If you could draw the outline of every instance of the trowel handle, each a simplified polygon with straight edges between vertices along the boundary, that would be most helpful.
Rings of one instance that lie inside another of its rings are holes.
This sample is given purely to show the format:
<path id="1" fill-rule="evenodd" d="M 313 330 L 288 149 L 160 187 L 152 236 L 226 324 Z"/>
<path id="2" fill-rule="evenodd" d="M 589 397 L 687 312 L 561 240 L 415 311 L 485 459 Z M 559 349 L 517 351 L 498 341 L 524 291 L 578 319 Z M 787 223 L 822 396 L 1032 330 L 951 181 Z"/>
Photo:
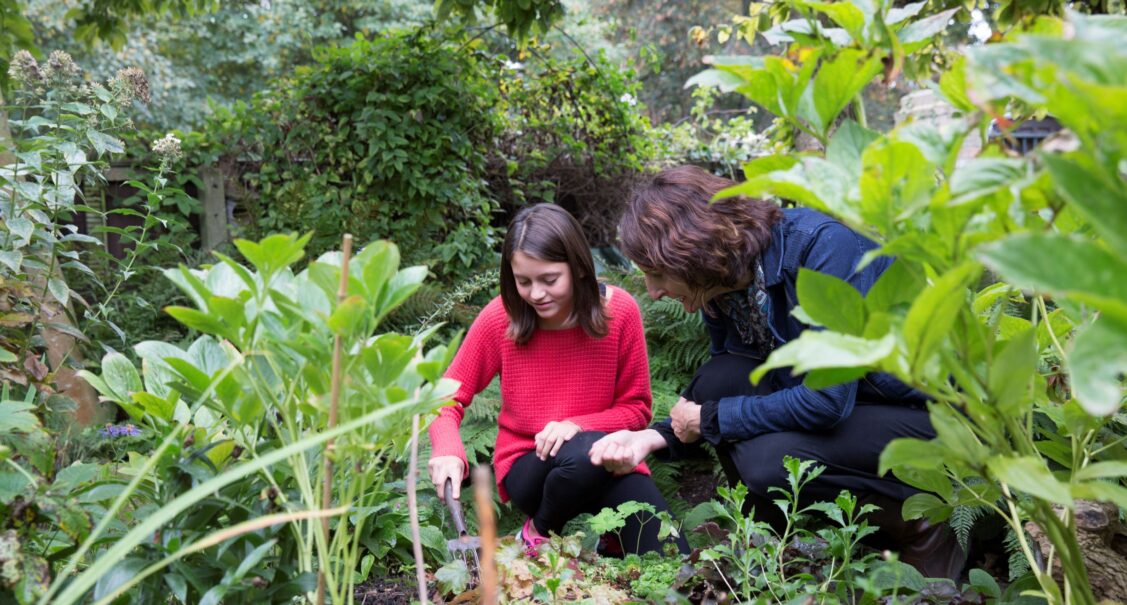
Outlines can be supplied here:
<path id="1" fill-rule="evenodd" d="M 453 497 L 453 487 L 451 478 L 447 478 L 444 487 L 444 498 L 460 536 L 467 534 L 461 502 Z"/>

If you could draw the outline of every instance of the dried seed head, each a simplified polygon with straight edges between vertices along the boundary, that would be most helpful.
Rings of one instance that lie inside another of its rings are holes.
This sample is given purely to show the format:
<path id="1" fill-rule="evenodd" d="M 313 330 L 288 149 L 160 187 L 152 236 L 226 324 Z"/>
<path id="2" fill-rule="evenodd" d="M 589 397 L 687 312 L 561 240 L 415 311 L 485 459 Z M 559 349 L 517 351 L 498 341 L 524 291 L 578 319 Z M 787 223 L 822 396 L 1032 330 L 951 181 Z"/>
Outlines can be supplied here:
<path id="1" fill-rule="evenodd" d="M 69 79 L 77 76 L 80 71 L 70 55 L 64 51 L 56 50 L 49 55 L 45 71 L 45 77 L 49 78 L 56 77 L 56 78 Z"/>
<path id="2" fill-rule="evenodd" d="M 25 85 L 35 84 L 43 80 L 43 75 L 40 71 L 38 63 L 28 50 L 21 50 L 16 52 L 10 63 L 8 73 L 12 79 Z"/>
<path id="3" fill-rule="evenodd" d="M 110 87 L 119 98 L 126 101 L 135 99 L 147 104 L 151 101 L 150 85 L 143 71 L 135 66 L 119 70 L 115 76 L 110 81 Z"/>

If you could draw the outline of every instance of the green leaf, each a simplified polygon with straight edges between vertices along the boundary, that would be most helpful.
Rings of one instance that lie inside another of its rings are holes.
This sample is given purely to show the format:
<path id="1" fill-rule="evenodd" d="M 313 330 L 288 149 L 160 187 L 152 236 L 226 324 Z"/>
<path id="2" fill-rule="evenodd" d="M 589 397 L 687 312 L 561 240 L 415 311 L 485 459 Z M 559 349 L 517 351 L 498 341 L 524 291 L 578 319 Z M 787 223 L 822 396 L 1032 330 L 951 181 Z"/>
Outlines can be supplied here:
<path id="1" fill-rule="evenodd" d="M 980 157 L 963 162 L 951 177 L 951 198 L 948 205 L 957 205 L 980 199 L 999 191 L 1013 186 L 1026 176 L 1029 166 L 1027 161 L 1023 160 L 1004 158 Z"/>
<path id="2" fill-rule="evenodd" d="M 943 470 L 945 449 L 937 442 L 912 438 L 899 438 L 892 440 L 880 454 L 878 474 L 883 475 L 891 469 L 905 467 L 926 470 Z"/>
<path id="3" fill-rule="evenodd" d="M 17 247 L 25 245 L 30 241 L 35 229 L 35 224 L 30 220 L 22 216 L 17 216 L 6 221 L 6 225 L 11 233 L 22 241 Z"/>
<path id="4" fill-rule="evenodd" d="M 980 465 L 990 452 L 988 447 L 981 442 L 969 425 L 970 420 L 946 404 L 938 403 L 928 405 L 931 422 L 936 433 L 936 440 L 946 448 L 945 460 L 949 462 L 961 461 L 973 467 Z"/>
<path id="5" fill-rule="evenodd" d="M 1081 481 L 1097 479 L 1108 479 L 1112 478 L 1116 479 L 1127 477 L 1127 461 L 1113 460 L 1114 461 L 1097 462 L 1086 466 L 1075 473 L 1074 478 Z"/>
<path id="6" fill-rule="evenodd" d="M 913 374 L 919 375 L 927 361 L 936 353 L 939 346 L 948 336 L 959 312 L 965 304 L 965 287 L 979 276 L 979 265 L 967 262 L 943 274 L 917 297 L 910 308 L 904 323 L 904 338 L 910 357 Z"/>
<path id="7" fill-rule="evenodd" d="M 770 369 L 792 367 L 792 375 L 798 375 L 817 369 L 834 368 L 862 368 L 875 367 L 893 352 L 895 345 L 895 337 L 890 334 L 879 340 L 870 340 L 847 335 L 824 331 L 806 330 L 796 339 L 773 351 L 766 361 L 755 369 L 751 376 L 752 381 L 757 383 Z"/>
<path id="8" fill-rule="evenodd" d="M 1075 483 L 1071 485 L 1072 498 L 1115 503 L 1119 508 L 1127 508 L 1127 489 L 1114 483 L 1099 481 L 1089 481 L 1082 483 Z"/>
<path id="9" fill-rule="evenodd" d="M 0 402 L 0 435 L 13 432 L 33 432 L 41 427 L 39 420 L 32 411 L 36 408 L 33 404 L 11 400 Z"/>
<path id="10" fill-rule="evenodd" d="M 264 276 L 272 275 L 282 268 L 287 267 L 301 259 L 304 255 L 304 249 L 312 234 L 310 233 L 300 237 L 295 234 L 277 234 L 269 236 L 258 242 L 241 239 L 236 239 L 234 243 L 242 255 Z"/>
<path id="11" fill-rule="evenodd" d="M 913 301 L 924 286 L 923 278 L 911 270 L 911 265 L 905 260 L 896 260 L 884 271 L 865 296 L 865 304 L 870 313 L 889 311 L 900 305 L 907 305 Z"/>
<path id="12" fill-rule="evenodd" d="M 132 557 L 123 560 L 105 573 L 98 581 L 94 588 L 93 599 L 96 601 L 109 594 L 145 568 L 147 563 L 145 559 Z"/>
<path id="13" fill-rule="evenodd" d="M 1093 306 L 1116 318 L 1120 323 L 1127 324 L 1127 280 L 1121 276 L 1127 275 L 1127 261 L 1112 254 L 1105 248 L 1092 241 L 1060 234 L 1022 233 L 982 248 L 980 254 L 985 264 L 1011 283 L 1019 287 L 1070 298 Z"/>
<path id="14" fill-rule="evenodd" d="M 971 586 L 973 588 L 983 596 L 995 599 L 1001 598 L 1001 590 L 996 580 L 989 573 L 977 568 L 973 568 L 968 575 L 968 579 Z"/>
<path id="15" fill-rule="evenodd" d="M 14 363 L 18 361 L 18 357 L 13 353 L 6 349 L 0 348 L 0 363 Z"/>
<path id="16" fill-rule="evenodd" d="M 48 290 L 55 299 L 61 304 L 66 305 L 69 299 L 70 290 L 65 281 L 59 278 L 50 278 L 48 281 Z"/>
<path id="17" fill-rule="evenodd" d="M 953 492 L 953 487 L 949 478 L 943 471 L 933 470 L 926 470 L 912 467 L 903 466 L 892 469 L 893 474 L 904 483 L 922 490 L 937 494 L 946 499 L 951 499 Z"/>
<path id="18" fill-rule="evenodd" d="M 334 334 L 342 336 L 351 336 L 363 327 L 365 318 L 369 315 L 369 306 L 361 296 L 355 295 L 346 298 L 340 303 L 327 320 L 327 324 Z"/>
<path id="19" fill-rule="evenodd" d="M 7 504 L 18 496 L 24 495 L 25 489 L 31 485 L 31 481 L 22 473 L 12 470 L 7 470 L 10 468 L 4 465 L 3 470 L 0 470 L 0 504 Z"/>
<path id="20" fill-rule="evenodd" d="M 124 144 L 120 139 L 92 129 L 87 131 L 87 137 L 95 149 L 98 156 L 101 156 L 107 152 L 116 154 L 124 152 Z"/>
<path id="21" fill-rule="evenodd" d="M 1033 404 L 1033 397 L 1031 391 L 1039 357 L 1035 339 L 1035 330 L 1028 329 L 1006 342 L 1004 347 L 989 366 L 989 391 L 1002 414 L 1016 417 L 1030 410 Z"/>
<path id="22" fill-rule="evenodd" d="M 209 314 L 192 308 L 176 306 L 165 307 L 165 311 L 175 319 L 189 328 L 196 330 L 204 334 L 219 335 L 223 335 L 227 334 L 227 326 L 216 317 Z"/>
<path id="23" fill-rule="evenodd" d="M 847 2 L 817 2 L 801 1 L 802 4 L 824 14 L 848 33 L 854 42 L 860 43 L 865 41 L 864 30 L 867 21 L 865 12 L 853 3 Z M 870 10 L 869 17 L 873 14 Z"/>
<path id="24" fill-rule="evenodd" d="M 950 516 L 952 507 L 931 493 L 917 493 L 905 500 L 900 511 L 905 520 L 919 519 L 926 517 L 934 523 L 941 522 Z"/>
<path id="25" fill-rule="evenodd" d="M 1109 181 L 1105 171 L 1093 164 L 1093 160 L 1079 154 L 1066 156 L 1042 152 L 1040 156 L 1061 194 L 1075 209 L 1087 219 L 1089 225 L 1119 252 L 1120 258 L 1127 258 L 1127 189 L 1121 176 L 1118 181 Z"/>
<path id="26" fill-rule="evenodd" d="M 858 172 L 861 165 L 861 158 L 865 149 L 882 135 L 878 132 L 861 126 L 851 119 L 845 119 L 837 128 L 829 142 L 826 151 L 826 159 L 846 170 L 852 172 Z"/>
<path id="27" fill-rule="evenodd" d="M 856 49 L 846 49 L 841 51 L 831 60 L 822 63 L 811 87 L 806 90 L 812 97 L 818 120 L 815 127 L 824 134 L 835 121 L 838 115 L 873 79 L 884 68 L 879 54 Z"/>
<path id="28" fill-rule="evenodd" d="M 962 8 L 956 7 L 911 22 L 898 32 L 898 37 L 903 45 L 905 53 L 911 53 L 922 48 L 947 27 L 953 15 Z"/>
<path id="29" fill-rule="evenodd" d="M 140 375 L 131 361 L 121 353 L 112 352 L 104 356 L 102 360 L 102 378 L 114 394 L 115 401 L 130 401 L 132 393 L 137 392 L 143 389 Z"/>
<path id="30" fill-rule="evenodd" d="M 59 471 L 49 489 L 53 494 L 68 496 L 74 491 L 95 480 L 102 473 L 103 465 L 76 462 L 71 465 Z"/>
<path id="31" fill-rule="evenodd" d="M 986 465 L 993 476 L 999 481 L 1028 494 L 1071 509 L 1073 505 L 1073 500 L 1068 486 L 1055 478 L 1041 458 L 1028 456 L 1022 457 L 1010 457 L 998 455 L 986 459 Z"/>
<path id="32" fill-rule="evenodd" d="M 863 224 L 870 225 L 880 233 L 890 235 L 895 233 L 895 225 L 928 204 L 936 187 L 935 167 L 915 144 L 905 141 L 883 139 L 865 148 L 862 157 L 863 170 L 860 180 L 860 213 Z"/>
<path id="33" fill-rule="evenodd" d="M 975 108 L 967 93 L 966 56 L 959 56 L 949 69 L 941 73 L 938 85 L 939 92 L 947 101 L 957 109 L 964 112 L 972 112 Z"/>
<path id="34" fill-rule="evenodd" d="M 1124 378 L 1127 373 L 1127 325 L 1114 321 L 1107 317 L 1101 317 L 1076 335 L 1067 358 L 1070 380 L 1076 399 L 1088 413 L 1098 416 L 1111 416 L 1121 408 L 1125 395 Z"/>
<path id="35" fill-rule="evenodd" d="M 797 281 L 797 295 L 804 311 L 819 324 L 835 331 L 860 337 L 866 323 L 866 313 L 864 301 L 859 291 L 848 283 L 837 277 L 801 267 Z"/>
<path id="36" fill-rule="evenodd" d="M 0 263 L 9 268 L 14 273 L 18 273 L 21 271 L 23 259 L 23 253 L 17 250 L 7 250 L 0 252 Z"/>

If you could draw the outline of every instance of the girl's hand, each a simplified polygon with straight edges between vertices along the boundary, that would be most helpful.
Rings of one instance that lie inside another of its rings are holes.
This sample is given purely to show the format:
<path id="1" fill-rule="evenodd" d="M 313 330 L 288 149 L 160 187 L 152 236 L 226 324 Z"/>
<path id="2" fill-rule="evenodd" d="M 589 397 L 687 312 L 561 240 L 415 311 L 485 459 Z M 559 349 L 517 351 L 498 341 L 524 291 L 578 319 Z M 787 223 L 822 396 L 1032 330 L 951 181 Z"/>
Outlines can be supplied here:
<path id="1" fill-rule="evenodd" d="M 437 456 L 430 459 L 428 463 L 428 469 L 431 479 L 435 486 L 440 500 L 445 502 L 444 484 L 447 479 L 452 480 L 452 495 L 455 500 L 460 500 L 460 492 L 464 469 L 464 462 L 458 456 Z"/>
<path id="2" fill-rule="evenodd" d="M 576 424 L 569 421 L 556 422 L 552 420 L 535 436 L 536 452 L 537 457 L 544 462 L 549 456 L 554 457 L 565 442 L 574 437 L 582 429 Z"/>

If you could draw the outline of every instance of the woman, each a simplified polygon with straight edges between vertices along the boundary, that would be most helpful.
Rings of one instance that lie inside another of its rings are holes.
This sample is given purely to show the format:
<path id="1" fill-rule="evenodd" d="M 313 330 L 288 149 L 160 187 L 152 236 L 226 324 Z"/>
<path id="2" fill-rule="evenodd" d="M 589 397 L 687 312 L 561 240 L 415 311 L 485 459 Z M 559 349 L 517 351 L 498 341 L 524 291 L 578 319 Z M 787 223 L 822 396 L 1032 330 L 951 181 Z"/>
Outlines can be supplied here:
<path id="1" fill-rule="evenodd" d="M 575 218 L 556 205 L 544 204 L 524 208 L 514 218 L 503 243 L 500 279 L 501 295 L 488 304 L 475 320 L 445 376 L 462 382 L 452 405 L 443 409 L 428 431 L 433 445 L 428 470 L 442 498 L 446 481 L 452 482 L 455 499 L 467 470 L 466 455 L 458 432 L 467 405 L 500 373 L 502 402 L 493 465 L 502 502 L 511 500 L 528 518 L 519 534 L 530 552 L 581 512 L 594 513 L 632 500 L 652 504 L 658 512 L 668 508 L 641 461 L 616 475 L 590 462 L 587 453 L 593 443 L 610 431 L 644 429 L 653 416 L 646 349 L 639 308 L 629 294 L 615 287 L 603 287 L 597 282 L 591 252 Z M 647 518 L 631 518 L 621 534 L 623 548 L 630 553 L 659 550 L 658 523 L 645 523 Z"/>
<path id="2" fill-rule="evenodd" d="M 701 439 L 715 448 L 730 479 L 743 482 L 749 488 L 749 503 L 759 518 L 776 525 L 783 521 L 768 490 L 787 486 L 782 460 L 787 455 L 816 461 L 827 469 L 802 490 L 803 500 L 832 500 L 844 489 L 858 495 L 862 503 L 878 504 L 882 510 L 870 517 L 897 546 L 903 559 L 933 577 L 957 577 L 966 558 L 948 527 L 902 520 L 901 503 L 917 491 L 890 477 L 877 475 L 880 451 L 895 437 L 933 438 L 923 395 L 886 374 L 872 373 L 858 380 L 818 390 L 808 388 L 787 368 L 768 372 L 759 385 L 751 385 L 748 375 L 777 347 L 797 337 L 806 327 L 791 313 L 797 304 L 796 281 L 801 268 L 837 276 L 865 294 L 893 260 L 883 256 L 858 269 L 861 259 L 877 245 L 824 214 L 808 209 L 782 209 L 762 199 L 730 198 L 710 202 L 715 194 L 735 183 L 688 165 L 664 171 L 636 190 L 619 225 L 623 253 L 643 270 L 650 297 L 679 299 L 688 313 L 700 310 L 711 339 L 711 358 L 700 367 L 667 420 L 642 431 L 622 431 L 597 442 L 590 452 L 592 462 L 613 470 L 625 468 L 660 450 L 670 457 L 686 456 Z"/>

